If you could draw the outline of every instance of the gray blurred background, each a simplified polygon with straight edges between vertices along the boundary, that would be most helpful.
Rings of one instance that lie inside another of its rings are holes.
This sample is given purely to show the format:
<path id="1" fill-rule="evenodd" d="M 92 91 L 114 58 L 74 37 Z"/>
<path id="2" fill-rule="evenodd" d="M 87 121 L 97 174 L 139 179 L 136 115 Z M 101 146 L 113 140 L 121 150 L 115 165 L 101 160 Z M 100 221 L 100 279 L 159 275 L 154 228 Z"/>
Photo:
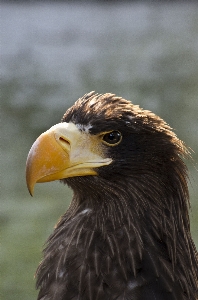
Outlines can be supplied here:
<path id="1" fill-rule="evenodd" d="M 28 151 L 38 135 L 60 121 L 66 109 L 85 93 L 94 90 L 99 93 L 111 92 L 130 100 L 134 103 L 159 115 L 167 121 L 183 141 L 193 150 L 192 154 L 193 160 L 186 161 L 190 171 L 191 225 L 193 236 L 198 247 L 198 174 L 197 170 L 198 151 L 198 4 L 194 2 L 124 2 L 120 1 L 114 2 L 44 2 L 38 1 L 29 3 L 1 2 L 1 73 L 2 77 L 1 86 L 1 198 L 1 272 L 0 287 L 2 299 L 13 300 L 23 299 L 32 300 L 36 298 L 34 273 L 41 258 L 42 246 L 59 218 L 65 211 L 71 199 L 71 191 L 57 181 L 36 186 L 33 199 L 28 193 L 25 181 L 25 165 Z"/>

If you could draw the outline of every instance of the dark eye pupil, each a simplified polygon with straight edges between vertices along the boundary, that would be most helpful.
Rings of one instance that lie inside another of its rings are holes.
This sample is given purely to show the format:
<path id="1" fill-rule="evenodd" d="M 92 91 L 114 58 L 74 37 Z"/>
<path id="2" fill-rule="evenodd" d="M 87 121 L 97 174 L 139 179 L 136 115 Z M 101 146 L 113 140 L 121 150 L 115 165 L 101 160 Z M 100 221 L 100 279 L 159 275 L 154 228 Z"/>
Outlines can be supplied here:
<path id="1" fill-rule="evenodd" d="M 116 140 L 117 135 L 118 134 L 113 132 L 111 133 L 110 133 L 108 137 L 110 139 L 108 140 L 112 140 L 110 141 Z"/>
<path id="2" fill-rule="evenodd" d="M 121 138 L 121 133 L 117 131 L 113 131 L 104 135 L 103 140 L 109 144 L 115 144 L 119 142 Z"/>

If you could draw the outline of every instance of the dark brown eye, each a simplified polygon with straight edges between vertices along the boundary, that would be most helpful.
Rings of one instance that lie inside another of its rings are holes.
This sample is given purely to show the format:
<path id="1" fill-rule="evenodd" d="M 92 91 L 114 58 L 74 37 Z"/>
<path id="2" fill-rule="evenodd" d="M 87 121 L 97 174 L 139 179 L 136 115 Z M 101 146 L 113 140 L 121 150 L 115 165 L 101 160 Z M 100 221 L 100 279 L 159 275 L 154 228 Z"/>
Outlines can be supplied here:
<path id="1" fill-rule="evenodd" d="M 114 146 L 112 145 L 116 145 L 121 141 L 122 137 L 121 133 L 118 131 L 112 131 L 108 133 L 107 133 L 103 136 L 103 140 L 106 144 Z"/>

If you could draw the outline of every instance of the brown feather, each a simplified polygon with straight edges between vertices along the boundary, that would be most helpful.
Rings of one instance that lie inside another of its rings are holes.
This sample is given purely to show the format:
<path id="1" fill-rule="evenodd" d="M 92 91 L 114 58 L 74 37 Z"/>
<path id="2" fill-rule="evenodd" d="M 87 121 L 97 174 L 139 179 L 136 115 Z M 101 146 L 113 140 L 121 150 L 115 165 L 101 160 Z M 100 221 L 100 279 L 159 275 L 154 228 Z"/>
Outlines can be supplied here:
<path id="1" fill-rule="evenodd" d="M 137 300 L 179 300 L 196 300 L 198 296 L 198 262 L 197 253 L 190 232 L 190 226 L 188 209 L 189 199 L 187 180 L 187 170 L 182 158 L 188 156 L 189 152 L 183 142 L 179 140 L 168 125 L 160 118 L 149 111 L 144 110 L 126 100 L 111 94 L 99 95 L 91 92 L 78 100 L 64 115 L 62 121 L 80 124 L 82 128 L 89 125 L 89 134 L 93 135 L 110 130 L 119 130 L 123 135 L 122 141 L 118 146 L 105 149 L 107 157 L 114 159 L 112 164 L 98 169 L 98 176 L 93 176 L 69 178 L 62 181 L 72 188 L 74 193 L 70 207 L 58 223 L 53 233 L 48 240 L 44 253 L 44 257 L 36 272 L 37 286 L 40 290 L 38 299 L 47 300 L 102 300 L 124 299 Z"/>

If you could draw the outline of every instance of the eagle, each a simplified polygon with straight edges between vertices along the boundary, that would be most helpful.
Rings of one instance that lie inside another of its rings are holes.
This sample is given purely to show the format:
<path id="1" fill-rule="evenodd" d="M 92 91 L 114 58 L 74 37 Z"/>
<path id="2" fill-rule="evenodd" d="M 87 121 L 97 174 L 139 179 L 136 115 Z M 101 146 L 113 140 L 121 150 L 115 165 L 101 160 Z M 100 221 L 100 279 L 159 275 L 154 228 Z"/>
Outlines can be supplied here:
<path id="1" fill-rule="evenodd" d="M 46 243 L 42 260 L 36 272 L 38 300 L 198 300 L 198 255 L 190 232 L 189 211 L 188 171 L 183 159 L 189 156 L 189 150 L 165 121 L 153 113 L 111 93 L 101 94 L 90 92 L 77 100 L 73 106 L 66 111 L 61 121 L 39 136 L 32 146 L 28 155 L 26 166 L 26 180 L 29 191 L 32 196 L 35 184 L 50 181 L 59 180 L 73 189 L 73 197 L 68 209 L 58 222 Z"/>

